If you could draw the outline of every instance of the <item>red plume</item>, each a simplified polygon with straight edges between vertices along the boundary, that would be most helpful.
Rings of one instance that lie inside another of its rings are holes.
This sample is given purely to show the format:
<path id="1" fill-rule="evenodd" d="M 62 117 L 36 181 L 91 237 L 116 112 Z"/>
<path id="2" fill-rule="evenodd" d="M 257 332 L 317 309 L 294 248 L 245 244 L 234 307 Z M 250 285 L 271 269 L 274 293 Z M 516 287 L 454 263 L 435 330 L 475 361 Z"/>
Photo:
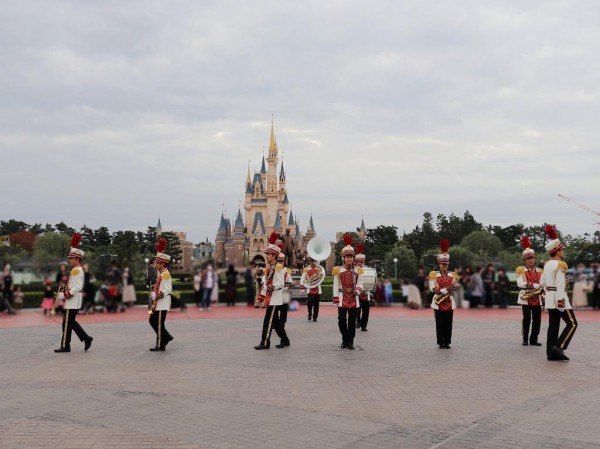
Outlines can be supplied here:
<path id="1" fill-rule="evenodd" d="M 72 235 L 71 242 L 70 244 L 72 248 L 76 248 L 78 247 L 81 240 L 81 235 L 78 233 L 76 233 Z"/>
<path id="2" fill-rule="evenodd" d="M 524 249 L 529 249 L 531 246 L 530 240 L 528 236 L 522 236 L 521 240 L 521 244 Z"/>
<path id="3" fill-rule="evenodd" d="M 269 238 L 269 243 L 271 244 L 275 244 L 275 243 L 280 236 L 279 235 L 277 232 L 272 232 Z"/>
<path id="4" fill-rule="evenodd" d="M 445 239 L 440 241 L 440 248 L 442 253 L 447 253 L 449 248 L 449 241 Z"/>
<path id="5" fill-rule="evenodd" d="M 351 246 L 353 242 L 352 237 L 350 234 L 346 234 L 344 237 L 344 242 L 346 246 Z"/>
<path id="6" fill-rule="evenodd" d="M 362 243 L 358 243 L 356 247 L 356 252 L 359 254 L 363 254 L 364 252 L 364 245 Z"/>
<path id="7" fill-rule="evenodd" d="M 160 238 L 157 244 L 156 250 L 157 248 L 157 252 L 162 253 L 166 250 L 167 244 L 167 240 L 163 238 Z"/>
<path id="8" fill-rule="evenodd" d="M 552 225 L 547 225 L 544 229 L 544 231 L 548 237 L 552 240 L 554 240 L 558 239 L 558 236 L 556 231 L 553 227 Z"/>

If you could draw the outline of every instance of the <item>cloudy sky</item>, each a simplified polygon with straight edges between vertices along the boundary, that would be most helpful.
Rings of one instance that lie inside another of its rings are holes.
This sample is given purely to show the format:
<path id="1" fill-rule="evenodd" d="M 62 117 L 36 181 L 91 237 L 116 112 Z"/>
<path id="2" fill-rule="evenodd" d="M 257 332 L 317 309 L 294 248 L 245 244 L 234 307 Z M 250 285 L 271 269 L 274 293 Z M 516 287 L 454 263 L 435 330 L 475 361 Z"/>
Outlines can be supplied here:
<path id="1" fill-rule="evenodd" d="M 257 170 L 268 142 L 272 117 L 287 173 L 291 207 L 304 229 L 312 212 L 318 234 L 332 240 L 336 231 L 355 228 L 363 216 L 367 227 L 392 224 L 408 232 L 421 222 L 423 212 L 461 215 L 467 209 L 481 222 L 495 225 L 556 223 L 561 232 L 576 234 L 595 231 L 594 215 L 556 196 L 560 193 L 600 210 L 597 175 L 600 159 L 600 60 L 600 4 L 596 1 L 337 1 L 110 1 L 4 0 L 0 5 L 0 83 L 1 219 L 17 218 L 30 223 L 63 221 L 72 226 L 108 226 L 111 231 L 155 226 L 159 213 L 165 229 L 186 231 L 190 240 L 214 239 L 223 205 L 232 219 L 243 196 L 248 161 Z"/>

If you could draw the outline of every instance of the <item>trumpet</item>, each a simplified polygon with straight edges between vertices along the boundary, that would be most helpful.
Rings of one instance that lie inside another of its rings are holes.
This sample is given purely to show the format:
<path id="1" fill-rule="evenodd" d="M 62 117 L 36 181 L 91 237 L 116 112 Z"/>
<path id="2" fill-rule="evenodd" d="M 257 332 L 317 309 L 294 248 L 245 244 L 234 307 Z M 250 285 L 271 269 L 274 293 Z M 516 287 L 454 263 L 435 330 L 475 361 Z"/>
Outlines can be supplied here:
<path id="1" fill-rule="evenodd" d="M 439 305 L 443 302 L 449 299 L 453 296 L 454 290 L 454 286 L 452 286 L 448 289 L 448 293 L 447 293 L 444 295 L 438 296 L 434 301 L 436 305 Z"/>
<path id="2" fill-rule="evenodd" d="M 532 298 L 539 295 L 542 295 L 545 291 L 543 287 L 540 287 L 536 289 L 527 289 L 523 291 L 522 298 L 523 300 L 527 301 Z"/>

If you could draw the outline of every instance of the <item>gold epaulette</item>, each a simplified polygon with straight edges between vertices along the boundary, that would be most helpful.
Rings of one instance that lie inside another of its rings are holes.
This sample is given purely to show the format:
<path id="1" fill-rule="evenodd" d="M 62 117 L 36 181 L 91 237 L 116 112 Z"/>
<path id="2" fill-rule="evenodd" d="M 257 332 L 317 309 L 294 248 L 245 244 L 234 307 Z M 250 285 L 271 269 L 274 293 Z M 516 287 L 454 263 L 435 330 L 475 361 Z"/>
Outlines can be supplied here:
<path id="1" fill-rule="evenodd" d="M 306 273 L 308 271 L 308 267 L 304 267 L 306 268 L 303 268 L 303 272 Z"/>
<path id="2" fill-rule="evenodd" d="M 520 266 L 518 267 L 517 267 L 515 271 L 517 275 L 521 275 L 524 274 L 525 270 L 525 267 L 521 266 Z"/>
<path id="3" fill-rule="evenodd" d="M 543 269 L 538 267 L 537 270 L 538 273 L 542 274 L 543 273 Z"/>
<path id="4" fill-rule="evenodd" d="M 169 271 L 165 271 L 161 272 L 161 279 L 171 279 L 171 276 Z"/>
<path id="5" fill-rule="evenodd" d="M 356 271 L 358 274 L 362 274 L 364 273 L 364 269 L 362 267 L 358 267 L 357 266 Z"/>
<path id="6" fill-rule="evenodd" d="M 436 279 L 438 274 L 437 271 L 431 271 L 429 274 L 429 279 Z"/>
<path id="7" fill-rule="evenodd" d="M 340 271 L 340 267 L 338 266 L 334 267 L 333 267 L 332 271 L 332 275 L 334 276 L 339 275 Z"/>
<path id="8" fill-rule="evenodd" d="M 452 272 L 450 273 L 452 277 L 456 280 L 460 279 L 459 278 L 458 274 L 454 272 Z"/>
<path id="9" fill-rule="evenodd" d="M 275 267 L 275 271 L 281 271 L 285 268 L 284 267 L 283 265 L 278 263 Z"/>
<path id="10" fill-rule="evenodd" d="M 287 269 L 286 267 L 286 271 L 289 275 L 290 274 L 292 273 L 292 269 L 288 267 Z"/>
<path id="11" fill-rule="evenodd" d="M 568 265 L 563 261 L 559 261 L 558 263 L 559 267 L 565 270 L 565 272 L 568 268 Z"/>
<path id="12" fill-rule="evenodd" d="M 76 267 L 72 269 L 70 275 L 73 276 L 79 275 L 81 272 L 79 267 Z"/>

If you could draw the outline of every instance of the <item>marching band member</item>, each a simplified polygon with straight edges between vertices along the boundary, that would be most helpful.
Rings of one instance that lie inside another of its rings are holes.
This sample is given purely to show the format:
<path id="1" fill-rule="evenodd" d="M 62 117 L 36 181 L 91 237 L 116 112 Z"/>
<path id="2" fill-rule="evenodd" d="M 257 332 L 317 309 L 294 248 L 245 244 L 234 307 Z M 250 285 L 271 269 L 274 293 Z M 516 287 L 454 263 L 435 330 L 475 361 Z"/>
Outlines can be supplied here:
<path id="1" fill-rule="evenodd" d="M 171 257 L 164 253 L 167 245 L 167 241 L 161 238 L 158 242 L 157 247 L 157 253 L 154 260 L 157 272 L 157 276 L 151 297 L 155 305 L 153 305 L 152 312 L 149 318 L 149 323 L 156 333 L 156 345 L 149 351 L 165 351 L 167 344 L 174 339 L 167 330 L 164 325 L 168 311 L 171 309 L 171 303 L 172 281 L 170 273 L 167 268 Z"/>
<path id="2" fill-rule="evenodd" d="M 54 350 L 55 353 L 61 353 L 70 352 L 70 346 L 72 331 L 74 330 L 81 342 L 84 342 L 84 350 L 87 351 L 92 344 L 93 338 L 87 334 L 81 326 L 76 320 L 76 316 L 79 310 L 82 306 L 82 292 L 84 284 L 84 272 L 81 263 L 83 257 L 85 253 L 78 248 L 81 238 L 80 234 L 73 234 L 71 241 L 71 248 L 68 257 L 68 262 L 71 268 L 64 291 L 57 292 L 57 301 L 64 302 L 63 309 L 62 334 L 61 344 L 60 348 Z"/>
<path id="3" fill-rule="evenodd" d="M 577 322 L 566 291 L 567 284 L 566 273 L 568 266 L 562 259 L 564 258 L 564 245 L 558 238 L 556 231 L 551 225 L 547 225 L 544 231 L 551 240 L 544 246 L 551 258 L 545 264 L 540 284 L 546 290 L 545 305 L 548 312 L 549 322 L 547 334 L 547 359 L 555 361 L 570 360 L 564 353 L 568 346 L 577 327 Z M 565 321 L 566 325 L 559 337 L 560 319 Z"/>
<path id="4" fill-rule="evenodd" d="M 315 259 L 309 256 L 306 256 L 310 266 L 304 268 L 301 276 L 300 283 L 302 285 L 306 288 L 308 295 L 307 303 L 308 313 L 308 321 L 318 322 L 320 296 L 322 292 L 320 285 L 313 287 L 309 282 L 310 278 L 320 275 L 321 271 Z"/>
<path id="5" fill-rule="evenodd" d="M 357 316 L 356 327 L 361 329 L 361 331 L 367 331 L 367 326 L 369 317 L 369 313 L 371 296 L 371 292 L 363 290 L 359 296 L 360 306 L 357 312 Z M 358 243 L 356 250 L 356 270 L 361 270 L 365 263 L 366 259 L 364 252 L 364 246 L 362 243 Z"/>
<path id="6" fill-rule="evenodd" d="M 354 349 L 355 325 L 357 312 L 359 305 L 359 301 L 358 297 L 362 292 L 363 288 L 362 281 L 362 269 L 354 270 L 354 264 L 355 254 L 351 236 L 347 234 L 344 238 L 345 245 L 342 250 L 343 266 L 333 268 L 332 273 L 334 279 L 333 286 L 333 301 L 338 307 L 338 324 L 342 339 L 341 348 Z"/>
<path id="7" fill-rule="evenodd" d="M 279 309 L 279 318 L 284 328 L 287 321 L 287 317 L 289 308 L 289 290 L 293 282 L 291 275 L 291 268 L 285 266 L 286 255 L 283 251 L 283 245 L 278 245 L 281 251 L 277 257 L 277 262 L 284 266 L 284 287 L 282 292 L 282 296 L 283 302 Z"/>
<path id="8" fill-rule="evenodd" d="M 516 268 L 517 280 L 517 286 L 520 289 L 517 302 L 522 305 L 522 328 L 523 346 L 531 345 L 536 346 L 542 346 L 538 341 L 538 335 L 540 330 L 542 306 L 540 286 L 540 281 L 542 273 L 541 269 L 535 266 L 536 260 L 536 256 L 535 252 L 532 248 L 528 236 L 522 236 L 521 243 L 524 249 L 522 256 L 526 266 L 520 266 Z M 531 323 L 531 334 L 529 334 L 530 325 Z"/>
<path id="9" fill-rule="evenodd" d="M 453 297 L 454 285 L 457 280 L 456 274 L 448 271 L 449 259 L 450 257 L 448 253 L 449 245 L 448 240 L 440 240 L 441 254 L 438 254 L 437 259 L 439 266 L 439 271 L 431 271 L 429 275 L 429 288 L 434 294 L 431 306 L 434 310 L 436 325 L 436 329 L 437 343 L 440 349 L 450 349 L 452 333 L 453 316 L 453 312 L 456 307 L 455 302 Z"/>
<path id="10" fill-rule="evenodd" d="M 265 270 L 265 276 L 258 299 L 259 302 L 263 302 L 267 305 L 263 325 L 262 335 L 260 344 L 254 347 L 257 350 L 269 349 L 271 333 L 274 328 L 281 340 L 280 344 L 276 345 L 277 348 L 282 348 L 290 346 L 290 342 L 279 316 L 279 309 L 283 302 L 283 290 L 285 282 L 285 270 L 282 264 L 277 263 L 277 257 L 281 251 L 275 243 L 279 237 L 278 233 L 274 232 L 269 236 L 269 245 L 265 251 L 267 259 L 267 266 Z"/>

